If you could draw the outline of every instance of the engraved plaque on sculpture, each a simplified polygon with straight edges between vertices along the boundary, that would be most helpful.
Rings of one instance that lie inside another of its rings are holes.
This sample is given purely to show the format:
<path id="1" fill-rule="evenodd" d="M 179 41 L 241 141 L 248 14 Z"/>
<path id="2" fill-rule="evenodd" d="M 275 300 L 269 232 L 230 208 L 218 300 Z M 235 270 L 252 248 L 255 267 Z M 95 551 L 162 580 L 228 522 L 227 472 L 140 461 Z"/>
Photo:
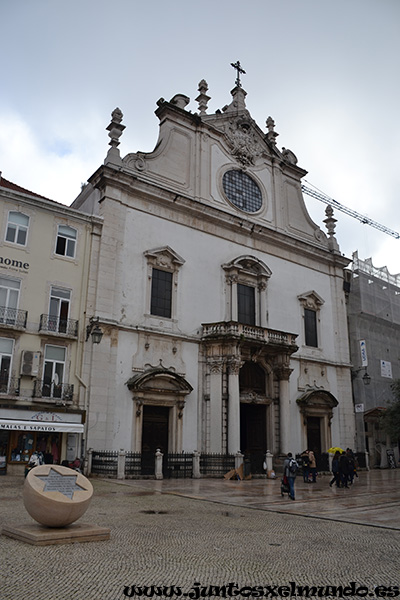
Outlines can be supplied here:
<path id="1" fill-rule="evenodd" d="M 41 465 L 31 470 L 26 477 L 23 492 L 23 499 L 25 507 L 30 516 L 38 522 L 49 527 L 63 527 L 76 521 L 82 516 L 88 507 L 93 494 L 93 487 L 87 478 L 73 469 L 56 465 Z"/>

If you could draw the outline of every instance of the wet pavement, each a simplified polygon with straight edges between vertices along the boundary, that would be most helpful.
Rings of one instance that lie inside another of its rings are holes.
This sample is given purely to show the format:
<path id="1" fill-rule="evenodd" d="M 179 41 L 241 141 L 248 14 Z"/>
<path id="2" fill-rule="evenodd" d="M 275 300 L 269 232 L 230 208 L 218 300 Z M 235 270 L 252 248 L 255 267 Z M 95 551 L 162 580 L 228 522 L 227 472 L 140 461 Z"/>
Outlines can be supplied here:
<path id="1" fill-rule="evenodd" d="M 304 484 L 299 477 L 296 483 L 296 501 L 280 496 L 280 480 L 253 479 L 249 481 L 227 481 L 222 479 L 117 481 L 93 478 L 94 496 L 87 511 L 80 521 L 110 528 L 112 537 L 106 541 L 36 547 L 0 534 L 0 600 L 123 600 L 128 597 L 142 599 L 150 597 L 179 599 L 197 598 L 195 589 L 205 586 L 206 592 L 199 598 L 218 597 L 230 598 L 233 594 L 209 593 L 209 586 L 238 586 L 247 590 L 236 598 L 249 597 L 249 586 L 263 590 L 252 597 L 281 597 L 276 586 L 318 586 L 318 597 L 340 597 L 340 593 L 332 593 L 330 586 L 347 586 L 346 597 L 394 597 L 400 595 L 400 470 L 363 472 L 349 490 L 330 488 L 328 476 L 322 476 L 316 484 Z M 0 477 L 0 526 L 33 522 L 24 508 L 22 498 L 23 477 Z M 158 595 L 142 587 L 151 585 L 168 587 Z M 312 597 L 305 593 L 297 594 L 303 597 Z"/>
<path id="2" fill-rule="evenodd" d="M 304 483 L 301 476 L 295 479 L 296 501 L 290 500 L 286 494 L 282 497 L 280 491 L 280 479 L 271 480 L 255 478 L 243 481 L 216 479 L 166 479 L 158 481 L 154 480 L 126 480 L 117 483 L 132 487 L 137 491 L 179 495 L 189 498 L 220 503 L 229 505 L 301 516 L 396 529 L 400 529 L 400 469 L 386 470 L 361 471 L 349 489 L 328 486 L 332 476 L 325 475 L 319 476 L 316 483 Z"/>

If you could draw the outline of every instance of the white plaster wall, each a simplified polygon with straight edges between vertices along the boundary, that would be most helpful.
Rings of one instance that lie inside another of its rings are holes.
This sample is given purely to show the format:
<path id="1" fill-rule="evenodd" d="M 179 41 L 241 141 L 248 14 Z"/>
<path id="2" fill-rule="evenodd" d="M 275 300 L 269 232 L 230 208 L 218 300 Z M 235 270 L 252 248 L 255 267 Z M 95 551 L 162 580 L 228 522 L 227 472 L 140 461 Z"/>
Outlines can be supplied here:
<path id="1" fill-rule="evenodd" d="M 168 245 L 186 261 L 179 271 L 178 296 L 178 331 L 187 334 L 196 334 L 201 323 L 225 320 L 225 273 L 220 266 L 241 255 L 250 254 L 264 261 L 272 271 L 267 290 L 268 327 L 299 334 L 298 342 L 300 346 L 304 342 L 302 308 L 297 296 L 313 290 L 325 300 L 320 312 L 320 339 L 322 350 L 301 349 L 308 355 L 333 360 L 337 357 L 337 349 L 335 329 L 332 293 L 329 275 L 318 271 L 314 268 L 302 266 L 252 248 L 225 240 L 214 235 L 198 231 L 164 219 L 157 219 L 152 215 L 128 210 L 125 225 L 125 232 L 123 248 L 124 278 L 121 284 L 121 294 L 114 294 L 119 307 L 114 313 L 124 323 L 132 325 L 142 322 L 144 314 L 148 314 L 147 265 L 143 252 Z M 151 317 L 157 327 L 163 319 Z"/>

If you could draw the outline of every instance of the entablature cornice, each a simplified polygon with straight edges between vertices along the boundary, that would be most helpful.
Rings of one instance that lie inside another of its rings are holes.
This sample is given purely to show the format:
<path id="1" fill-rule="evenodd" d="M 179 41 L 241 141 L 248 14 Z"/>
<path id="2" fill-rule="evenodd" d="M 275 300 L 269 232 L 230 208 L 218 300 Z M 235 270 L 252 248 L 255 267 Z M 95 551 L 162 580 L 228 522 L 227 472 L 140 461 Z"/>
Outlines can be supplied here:
<path id="1" fill-rule="evenodd" d="M 322 263 L 329 268 L 333 266 L 343 269 L 352 261 L 342 255 L 331 252 L 327 246 L 317 239 L 303 240 L 300 235 L 268 225 L 255 219 L 251 221 L 246 215 L 236 215 L 228 212 L 219 207 L 215 207 L 175 190 L 168 190 L 152 181 L 146 181 L 144 177 L 120 171 L 109 166 L 102 166 L 90 179 L 91 184 L 102 189 L 102 201 L 108 198 L 125 206 L 145 213 L 149 213 L 149 203 L 162 206 L 165 210 L 163 215 L 157 215 L 161 218 L 180 223 L 184 225 L 190 216 L 191 227 L 203 232 L 213 225 L 213 234 L 225 239 L 234 240 L 244 246 L 248 246 L 249 237 L 253 242 L 252 247 L 265 254 L 265 244 L 268 243 L 268 254 L 283 257 L 290 262 L 305 263 L 320 272 Z M 112 187 L 126 194 L 113 194 Z"/>

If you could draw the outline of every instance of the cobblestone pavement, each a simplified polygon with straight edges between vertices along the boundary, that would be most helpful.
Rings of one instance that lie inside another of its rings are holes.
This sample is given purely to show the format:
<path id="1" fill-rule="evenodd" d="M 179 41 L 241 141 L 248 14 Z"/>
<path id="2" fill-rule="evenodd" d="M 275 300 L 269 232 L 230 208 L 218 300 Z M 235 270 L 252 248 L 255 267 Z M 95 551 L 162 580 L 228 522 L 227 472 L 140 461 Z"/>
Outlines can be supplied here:
<path id="1" fill-rule="evenodd" d="M 399 586 L 400 546 L 400 471 L 360 474 L 360 479 L 351 490 L 332 490 L 323 478 L 315 485 L 298 482 L 295 502 L 280 497 L 278 481 L 255 480 L 244 482 L 217 480 L 131 481 L 93 480 L 94 498 L 82 521 L 111 527 L 110 541 L 36 547 L 0 535 L 0 600 L 119 600 L 132 596 L 133 586 L 179 586 L 183 597 L 196 597 L 194 592 L 186 596 L 196 581 L 202 586 L 223 586 L 233 582 L 240 586 L 264 586 L 264 597 L 274 597 L 278 586 L 298 585 L 321 586 L 319 596 L 336 597 L 326 586 L 348 585 L 347 597 L 367 595 L 371 597 L 390 597 L 397 593 L 396 589 L 374 592 L 375 586 Z M 0 479 L 0 525 L 32 521 L 22 505 L 22 478 L 6 476 Z M 386 510 L 386 517 L 382 520 L 378 515 Z M 265 586 L 277 586 L 268 590 Z"/>

